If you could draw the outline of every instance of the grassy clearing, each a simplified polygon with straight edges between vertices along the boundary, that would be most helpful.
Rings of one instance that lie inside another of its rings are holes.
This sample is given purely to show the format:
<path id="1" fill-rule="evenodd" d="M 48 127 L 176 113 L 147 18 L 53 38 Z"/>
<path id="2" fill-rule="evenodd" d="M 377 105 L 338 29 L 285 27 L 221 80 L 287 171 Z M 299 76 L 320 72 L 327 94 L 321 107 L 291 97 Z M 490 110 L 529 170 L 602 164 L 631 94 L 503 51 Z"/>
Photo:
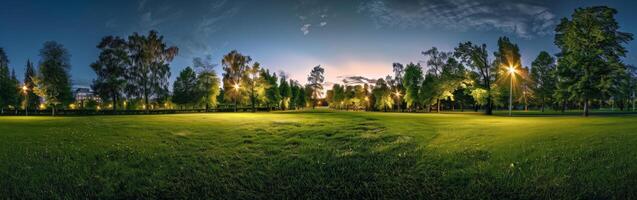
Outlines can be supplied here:
<path id="1" fill-rule="evenodd" d="M 472 114 L 429 114 L 330 112 L 313 112 L 242 113 L 133 116 L 51 117 L 0 117 L 0 198 L 169 198 L 180 197 L 222 199 L 314 199 L 388 198 L 395 199 L 415 198 L 438 199 L 461 198 L 515 198 L 522 199 L 545 198 L 637 198 L 637 116 L 625 115 L 582 117 L 566 116 L 501 117 Z"/>

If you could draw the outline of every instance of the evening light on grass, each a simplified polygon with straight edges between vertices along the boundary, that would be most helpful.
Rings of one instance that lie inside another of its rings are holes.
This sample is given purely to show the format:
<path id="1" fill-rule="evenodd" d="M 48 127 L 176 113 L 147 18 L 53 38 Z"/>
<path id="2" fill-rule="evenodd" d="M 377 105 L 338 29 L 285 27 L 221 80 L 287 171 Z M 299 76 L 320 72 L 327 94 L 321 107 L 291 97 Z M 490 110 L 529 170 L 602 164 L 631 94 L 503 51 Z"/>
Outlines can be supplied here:
<path id="1" fill-rule="evenodd" d="M 400 199 L 637 199 L 637 48 L 633 33 L 637 32 L 637 1 L 608 0 L 564 1 L 534 0 L 187 0 L 67 1 L 5 0 L 0 2 L 0 199 Z"/>
<path id="2" fill-rule="evenodd" d="M 133 116 L 56 117 L 0 117 L 0 174 L 3 197 L 17 196 L 27 198 L 167 198 L 178 197 L 226 199 L 280 199 L 417 198 L 447 199 L 452 198 L 635 198 L 637 181 L 637 131 L 637 115 L 604 116 L 585 118 L 574 116 L 552 116 L 508 117 L 461 113 L 437 114 L 376 113 L 316 111 L 306 112 L 196 114 Z"/>

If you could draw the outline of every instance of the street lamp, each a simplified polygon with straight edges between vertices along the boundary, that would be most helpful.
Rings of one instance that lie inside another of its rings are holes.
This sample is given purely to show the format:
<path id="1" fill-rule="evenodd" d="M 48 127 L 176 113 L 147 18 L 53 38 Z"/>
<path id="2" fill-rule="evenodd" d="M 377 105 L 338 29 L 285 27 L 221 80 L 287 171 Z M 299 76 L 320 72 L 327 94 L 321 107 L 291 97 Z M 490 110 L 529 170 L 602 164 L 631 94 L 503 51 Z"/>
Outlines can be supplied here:
<path id="1" fill-rule="evenodd" d="M 395 93 L 394 93 L 397 99 L 397 102 L 398 108 L 397 108 L 400 113 L 401 108 L 400 107 L 400 100 L 401 94 L 397 89 Z"/>
<path id="2" fill-rule="evenodd" d="M 513 79 L 516 72 L 515 68 L 513 66 L 509 66 L 507 70 L 509 72 L 510 76 L 510 87 L 509 104 L 509 116 L 512 116 L 512 100 L 513 92 L 512 94 L 513 83 Z"/>
<path id="3" fill-rule="evenodd" d="M 28 87 L 25 85 L 23 85 L 22 90 L 25 96 L 25 116 L 28 116 L 28 103 L 29 105 L 28 96 Z"/>

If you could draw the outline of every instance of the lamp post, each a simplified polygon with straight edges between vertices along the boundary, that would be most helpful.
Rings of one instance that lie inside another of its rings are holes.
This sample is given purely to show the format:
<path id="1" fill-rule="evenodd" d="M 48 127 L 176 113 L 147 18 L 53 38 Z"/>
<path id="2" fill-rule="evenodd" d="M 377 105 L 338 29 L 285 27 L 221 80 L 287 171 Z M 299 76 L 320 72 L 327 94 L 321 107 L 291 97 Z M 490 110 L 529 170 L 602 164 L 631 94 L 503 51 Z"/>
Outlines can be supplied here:
<path id="1" fill-rule="evenodd" d="M 28 107 L 29 103 L 28 96 L 28 87 L 25 85 L 23 85 L 22 90 L 25 96 L 25 116 L 28 116 Z"/>
<path id="2" fill-rule="evenodd" d="M 515 68 L 513 66 L 509 66 L 508 69 L 509 74 L 510 72 L 510 87 L 509 104 L 509 116 L 512 116 L 512 100 L 513 92 L 512 94 L 513 82 L 513 77 L 515 74 Z"/>

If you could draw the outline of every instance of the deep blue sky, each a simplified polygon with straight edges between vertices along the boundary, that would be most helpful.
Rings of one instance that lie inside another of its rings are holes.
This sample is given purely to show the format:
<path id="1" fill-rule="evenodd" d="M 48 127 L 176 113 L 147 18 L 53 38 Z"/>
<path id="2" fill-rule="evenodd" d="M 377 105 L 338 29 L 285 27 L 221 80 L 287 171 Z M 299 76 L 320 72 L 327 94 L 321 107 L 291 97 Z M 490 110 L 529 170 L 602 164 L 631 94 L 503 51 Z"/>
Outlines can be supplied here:
<path id="1" fill-rule="evenodd" d="M 325 67 L 328 82 L 338 82 L 347 76 L 360 75 L 371 78 L 383 77 L 391 73 L 391 63 L 396 62 L 407 63 L 425 60 L 420 52 L 435 46 L 448 52 L 461 41 L 469 41 L 487 44 L 492 51 L 499 36 L 508 36 L 521 47 L 524 65 L 528 66 L 541 49 L 554 53 L 558 51 L 553 44 L 553 29 L 559 19 L 570 15 L 575 8 L 594 5 L 606 5 L 616 8 L 619 12 L 617 17 L 623 31 L 637 33 L 637 3 L 633 1 L 547 1 L 439 0 L 346 0 L 324 1 L 315 0 L 275 1 L 256 0 L 252 1 L 215 0 L 211 1 L 138 0 L 98 1 L 0 0 L 0 45 L 9 54 L 10 64 L 22 78 L 26 60 L 39 61 L 38 52 L 44 42 L 50 40 L 58 41 L 67 47 L 72 55 L 72 80 L 75 85 L 88 86 L 95 76 L 88 65 L 96 59 L 98 52 L 95 47 L 102 37 L 108 35 L 126 36 L 134 32 L 146 33 L 152 29 L 158 30 L 169 44 L 180 47 L 180 54 L 171 65 L 171 83 L 180 70 L 190 65 L 193 57 L 211 55 L 215 63 L 219 63 L 221 56 L 233 49 L 237 49 L 273 71 L 284 71 L 292 77 L 304 83 L 310 68 L 319 64 Z M 629 55 L 625 62 L 637 65 L 637 43 L 632 41 L 629 45 Z"/>

